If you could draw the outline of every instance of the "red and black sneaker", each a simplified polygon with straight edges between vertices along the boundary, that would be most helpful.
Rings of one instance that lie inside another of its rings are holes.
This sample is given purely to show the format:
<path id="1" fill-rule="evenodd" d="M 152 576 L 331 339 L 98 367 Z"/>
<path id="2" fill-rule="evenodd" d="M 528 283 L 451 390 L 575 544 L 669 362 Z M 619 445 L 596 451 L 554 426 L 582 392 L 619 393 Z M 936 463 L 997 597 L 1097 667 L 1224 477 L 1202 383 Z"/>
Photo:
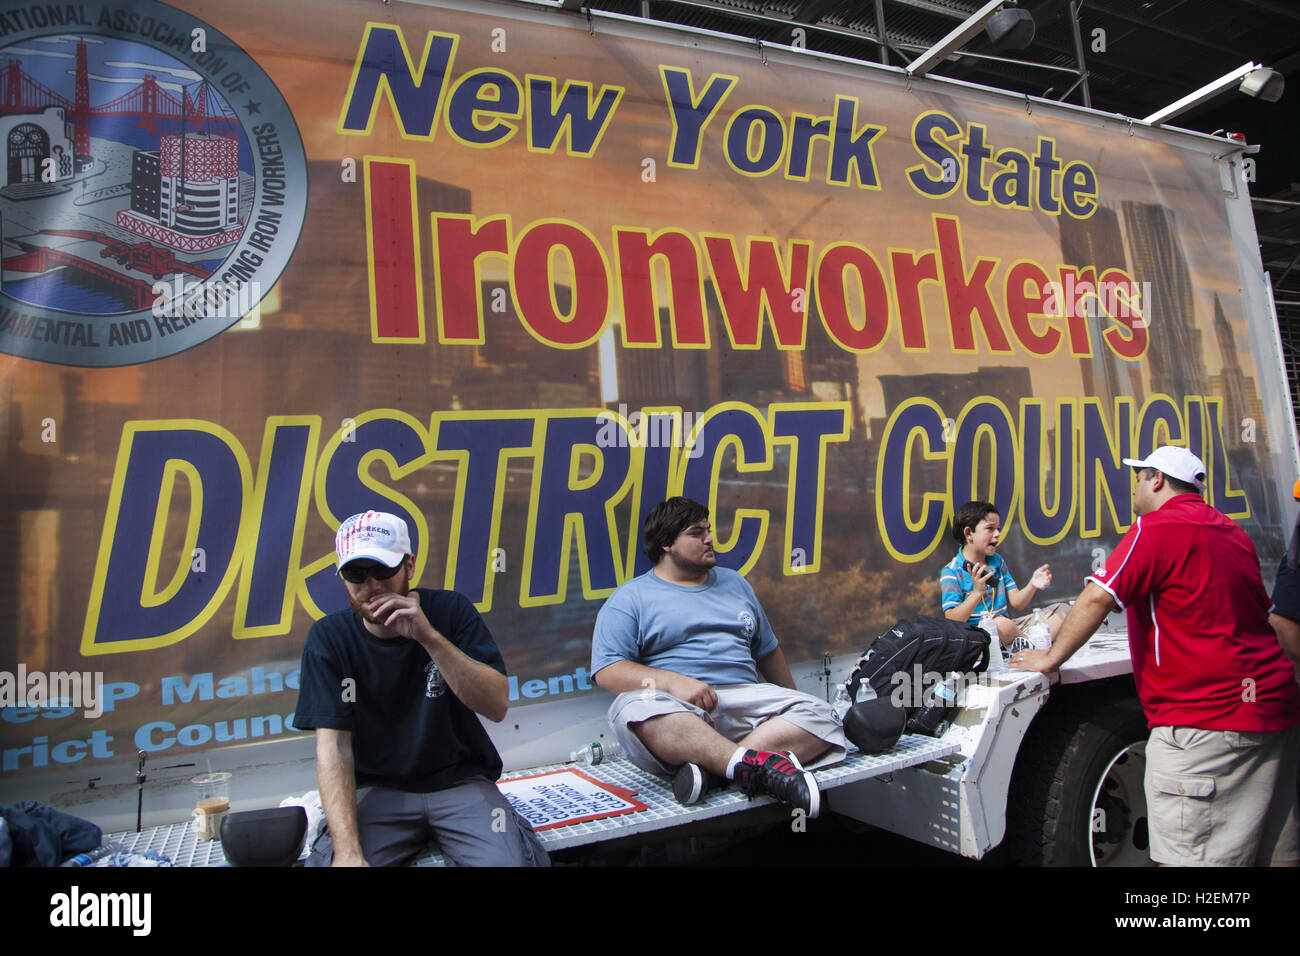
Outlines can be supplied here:
<path id="1" fill-rule="evenodd" d="M 812 774 L 804 770 L 786 753 L 747 750 L 735 770 L 735 781 L 742 790 L 751 797 L 757 793 L 769 795 L 786 804 L 802 810 L 810 818 L 817 818 L 820 808 L 820 792 Z"/>

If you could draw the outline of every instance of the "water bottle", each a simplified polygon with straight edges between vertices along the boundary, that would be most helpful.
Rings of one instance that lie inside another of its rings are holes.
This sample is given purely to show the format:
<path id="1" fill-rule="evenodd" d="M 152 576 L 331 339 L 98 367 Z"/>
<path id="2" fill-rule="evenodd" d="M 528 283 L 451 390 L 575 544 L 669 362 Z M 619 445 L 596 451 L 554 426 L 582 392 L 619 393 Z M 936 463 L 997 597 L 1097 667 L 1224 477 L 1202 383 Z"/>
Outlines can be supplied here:
<path id="1" fill-rule="evenodd" d="M 846 684 L 841 684 L 838 689 L 834 699 L 832 703 L 832 707 L 835 718 L 838 722 L 842 723 L 845 716 L 851 708 L 854 702 L 848 693 Z"/>
<path id="2" fill-rule="evenodd" d="M 878 695 L 867 679 L 861 679 L 855 698 L 855 703 L 863 703 L 868 701 L 877 699 Z"/>
<path id="3" fill-rule="evenodd" d="M 945 722 L 955 704 L 958 684 L 961 675 L 951 671 L 944 680 L 934 685 L 927 697 L 923 709 L 909 721 L 908 732 L 934 737 L 941 736 L 940 725 Z"/>
<path id="4" fill-rule="evenodd" d="M 990 645 L 989 665 L 986 672 L 993 674 L 1005 671 L 1006 667 L 1002 652 L 1001 643 L 995 618 L 991 612 L 985 611 L 981 617 L 979 626 L 989 635 Z"/>
<path id="5" fill-rule="evenodd" d="M 617 741 L 612 740 L 607 742 L 594 741 L 580 749 L 570 753 L 570 762 L 576 762 L 580 760 L 588 767 L 594 766 L 620 758 L 624 756 L 624 751 Z"/>
<path id="6" fill-rule="evenodd" d="M 98 860 L 123 848 L 118 844 L 109 842 L 91 850 L 74 855 L 61 863 L 61 867 L 86 867 L 91 866 Z"/>
<path id="7" fill-rule="evenodd" d="M 1050 628 L 1043 618 L 1041 609 L 1035 609 L 1033 619 L 1026 629 L 1025 634 L 1029 647 L 1036 650 L 1048 650 L 1051 646 Z"/>

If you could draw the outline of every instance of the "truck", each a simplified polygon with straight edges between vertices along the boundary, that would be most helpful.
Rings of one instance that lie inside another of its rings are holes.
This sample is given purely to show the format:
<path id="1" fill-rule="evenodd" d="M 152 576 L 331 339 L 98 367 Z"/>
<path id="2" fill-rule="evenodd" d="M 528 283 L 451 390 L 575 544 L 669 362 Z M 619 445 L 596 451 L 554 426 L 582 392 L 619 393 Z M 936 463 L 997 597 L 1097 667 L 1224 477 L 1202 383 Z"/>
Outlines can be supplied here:
<path id="1" fill-rule="evenodd" d="M 0 592 L 0 795 L 44 800 L 118 830 L 187 818 L 191 775 L 233 770 L 237 809 L 313 788 L 311 738 L 292 725 L 299 655 L 311 621 L 347 604 L 333 564 L 333 531 L 345 516 L 371 508 L 399 514 L 411 528 L 418 584 L 459 590 L 482 612 L 510 667 L 511 713 L 490 731 L 510 772 L 564 763 L 586 743 L 609 740 L 605 695 L 588 671 L 593 617 L 616 586 L 649 568 L 638 535 L 650 507 L 676 493 L 708 504 L 720 563 L 749 578 L 803 689 L 830 699 L 863 648 L 901 616 L 936 613 L 954 506 L 992 500 L 1004 518 L 1001 551 L 1015 574 L 1050 561 L 1058 600 L 1069 600 L 1132 523 L 1130 458 L 1166 443 L 1188 446 L 1208 464 L 1207 499 L 1250 533 L 1267 573 L 1284 550 L 1297 459 L 1289 391 L 1241 167 L 1246 144 L 1035 97 L 632 17 L 521 1 L 315 4 L 122 0 L 11 14 L 0 40 L 8 92 L 0 125 L 40 161 L 59 148 L 85 158 L 71 174 L 0 190 L 0 228 L 10 236 L 103 235 L 126 247 L 145 240 L 194 268 L 146 305 L 121 295 L 129 262 L 8 269 L 0 278 L 0 376 L 7 402 L 3 519 L 17 559 Z M 1028 864 L 1120 865 L 1144 861 L 1143 738 L 1122 621 L 1114 620 L 1054 678 L 1022 673 L 964 685 L 953 725 L 896 767 L 863 771 L 830 792 L 833 812 L 977 860 L 996 849 Z M 209 122 L 195 126 L 188 105 L 202 94 Z"/>

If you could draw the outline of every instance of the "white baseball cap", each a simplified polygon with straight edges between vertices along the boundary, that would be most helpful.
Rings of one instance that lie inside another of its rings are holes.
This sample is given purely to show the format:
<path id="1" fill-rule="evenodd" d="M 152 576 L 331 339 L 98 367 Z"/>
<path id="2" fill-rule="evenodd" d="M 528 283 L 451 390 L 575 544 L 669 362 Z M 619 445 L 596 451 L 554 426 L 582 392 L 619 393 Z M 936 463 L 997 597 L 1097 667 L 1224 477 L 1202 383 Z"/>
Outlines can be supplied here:
<path id="1" fill-rule="evenodd" d="M 1205 466 L 1201 459 L 1184 447 L 1168 445 L 1157 447 L 1145 460 L 1124 459 L 1123 464 L 1138 468 L 1152 468 L 1164 474 L 1196 486 L 1201 491 L 1205 491 Z"/>
<path id="2" fill-rule="evenodd" d="M 410 539 L 406 522 L 393 514 L 374 511 L 368 511 L 351 516 L 342 523 L 336 535 L 335 547 L 339 568 L 356 559 L 370 559 L 388 567 L 396 567 L 411 551 Z"/>

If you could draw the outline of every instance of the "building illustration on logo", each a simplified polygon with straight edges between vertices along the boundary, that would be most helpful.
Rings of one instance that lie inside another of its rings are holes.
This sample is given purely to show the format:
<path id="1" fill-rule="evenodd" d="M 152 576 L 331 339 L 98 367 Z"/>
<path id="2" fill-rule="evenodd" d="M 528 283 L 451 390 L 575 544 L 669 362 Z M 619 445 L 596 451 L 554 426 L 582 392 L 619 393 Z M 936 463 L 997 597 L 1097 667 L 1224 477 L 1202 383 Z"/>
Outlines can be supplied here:
<path id="1" fill-rule="evenodd" d="M 178 274 L 184 281 L 207 280 L 242 234 L 251 204 L 252 164 L 236 115 L 206 79 L 165 52 L 139 43 L 84 35 L 66 35 L 0 49 L 0 133 L 6 150 L 0 168 L 0 278 L 4 295 L 30 305 L 87 316 L 121 315 L 149 307 L 153 282 Z M 111 97 L 111 84 L 130 84 L 127 92 Z M 69 70 L 55 58 L 76 61 Z"/>
<path id="2" fill-rule="evenodd" d="M 73 156 L 72 125 L 62 107 L 48 107 L 38 113 L 28 112 L 0 116 L 0 135 L 5 145 L 5 160 L 0 169 L 0 188 L 41 183 L 43 172 L 56 182 L 68 179 L 73 175 Z"/>
<path id="3" fill-rule="evenodd" d="M 23 186 L 30 193 L 42 193 L 42 184 L 57 183 L 89 168 L 89 137 L 85 122 L 89 112 L 89 79 L 85 45 L 82 41 L 76 50 L 75 100 L 71 103 L 25 74 L 19 59 L 11 59 L 0 76 L 0 133 L 5 145 L 5 160 L 0 170 L 0 191 Z"/>
<path id="4" fill-rule="evenodd" d="M 234 242 L 243 230 L 238 217 L 239 183 L 237 161 L 238 144 L 233 138 L 200 134 L 164 136 L 159 150 L 137 150 L 133 157 L 130 209 L 117 213 L 117 224 L 149 238 L 184 251 L 201 251 Z"/>
<path id="5" fill-rule="evenodd" d="M 177 135 L 164 135 L 157 150 L 137 150 L 133 153 L 129 209 L 117 212 L 117 225 L 171 247 L 189 252 L 204 251 L 235 242 L 243 231 L 239 216 L 239 144 L 235 135 L 187 132 Z M 200 85 L 198 115 L 205 115 L 208 87 Z M 190 116 L 188 90 L 184 93 L 182 116 Z"/>

